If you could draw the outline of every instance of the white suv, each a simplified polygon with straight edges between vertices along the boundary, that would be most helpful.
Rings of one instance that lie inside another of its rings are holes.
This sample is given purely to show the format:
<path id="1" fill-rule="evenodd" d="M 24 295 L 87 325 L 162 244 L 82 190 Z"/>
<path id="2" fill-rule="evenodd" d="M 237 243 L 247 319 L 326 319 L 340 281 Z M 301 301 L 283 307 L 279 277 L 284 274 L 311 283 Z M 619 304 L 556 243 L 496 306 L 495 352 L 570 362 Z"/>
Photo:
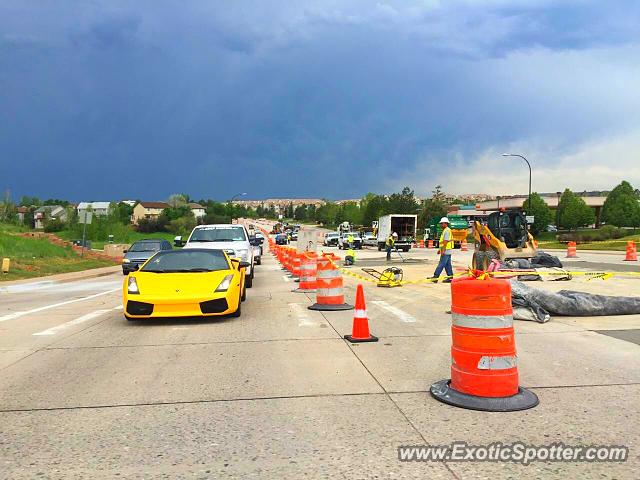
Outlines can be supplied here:
<path id="1" fill-rule="evenodd" d="M 246 268 L 245 281 L 246 288 L 251 288 L 254 275 L 254 264 L 253 247 L 250 243 L 248 233 L 246 229 L 243 225 L 220 224 L 214 225 L 200 225 L 194 228 L 186 242 L 183 248 L 205 248 L 209 249 L 224 250 L 231 257 L 239 258 L 241 261 L 248 262 L 250 266 Z"/>

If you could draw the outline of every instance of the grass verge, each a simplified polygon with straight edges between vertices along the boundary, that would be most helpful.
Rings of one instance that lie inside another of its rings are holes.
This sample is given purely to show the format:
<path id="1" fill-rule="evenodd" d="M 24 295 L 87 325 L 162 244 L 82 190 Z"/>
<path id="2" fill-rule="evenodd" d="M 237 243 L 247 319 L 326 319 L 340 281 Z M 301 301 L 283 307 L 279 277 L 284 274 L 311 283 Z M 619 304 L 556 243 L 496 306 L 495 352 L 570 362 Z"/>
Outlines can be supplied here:
<path id="1" fill-rule="evenodd" d="M 108 260 L 104 260 L 80 258 L 78 254 L 69 247 L 63 247 L 55 245 L 44 239 L 19 237 L 18 231 L 9 231 L 2 228 L 0 232 L 0 258 L 9 258 L 11 262 L 9 273 L 0 275 L 0 282 L 5 281 L 44 276 L 60 273 L 64 273 L 116 265 L 116 263 Z"/>

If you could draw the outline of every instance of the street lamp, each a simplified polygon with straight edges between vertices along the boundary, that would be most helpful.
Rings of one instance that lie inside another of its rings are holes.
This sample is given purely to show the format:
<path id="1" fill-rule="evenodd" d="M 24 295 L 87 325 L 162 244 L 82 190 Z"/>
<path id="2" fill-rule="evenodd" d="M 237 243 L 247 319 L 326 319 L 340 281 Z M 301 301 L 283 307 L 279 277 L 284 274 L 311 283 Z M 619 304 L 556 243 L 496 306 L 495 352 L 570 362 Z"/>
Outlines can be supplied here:
<path id="1" fill-rule="evenodd" d="M 562 192 L 558 191 L 557 194 L 557 198 L 556 217 L 556 228 L 559 232 L 560 226 L 560 203 Z"/>
<path id="2" fill-rule="evenodd" d="M 529 186 L 528 201 L 529 211 L 531 208 L 531 166 L 528 160 L 523 156 L 519 154 L 507 153 L 503 153 L 502 156 L 520 157 L 521 158 L 527 163 L 529 170 Z M 530 214 L 530 211 L 526 212 Z"/>

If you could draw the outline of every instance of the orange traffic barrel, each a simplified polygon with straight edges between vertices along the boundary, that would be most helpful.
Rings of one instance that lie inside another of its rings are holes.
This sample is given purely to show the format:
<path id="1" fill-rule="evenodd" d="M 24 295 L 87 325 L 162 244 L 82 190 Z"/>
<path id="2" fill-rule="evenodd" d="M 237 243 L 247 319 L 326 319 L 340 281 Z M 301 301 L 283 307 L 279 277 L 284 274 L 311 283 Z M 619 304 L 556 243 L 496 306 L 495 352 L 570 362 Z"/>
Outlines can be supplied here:
<path id="1" fill-rule="evenodd" d="M 434 248 L 434 244 L 433 240 L 428 240 L 428 248 L 430 249 Z"/>
<path id="2" fill-rule="evenodd" d="M 300 276 L 301 258 L 303 254 L 299 253 L 294 249 L 292 252 L 292 257 L 291 264 L 292 268 L 291 271 L 292 275 L 298 279 Z"/>
<path id="3" fill-rule="evenodd" d="M 301 255 L 301 259 L 299 283 L 299 288 L 293 290 L 293 292 L 300 293 L 312 293 L 316 291 L 317 285 L 316 277 L 317 275 L 317 254 L 314 252 L 306 252 Z"/>
<path id="4" fill-rule="evenodd" d="M 567 258 L 577 258 L 577 243 L 575 242 L 568 242 L 566 259 Z"/>
<path id="5" fill-rule="evenodd" d="M 637 254 L 636 245 L 634 241 L 628 241 L 626 245 L 626 255 L 624 260 L 627 261 L 637 261 Z"/>
<path id="6" fill-rule="evenodd" d="M 465 237 L 461 241 L 461 246 L 460 250 L 463 251 L 468 251 L 468 243 Z"/>
<path id="7" fill-rule="evenodd" d="M 452 306 L 451 306 L 452 318 L 451 379 L 437 382 L 431 386 L 431 393 L 433 397 L 447 404 L 469 409 L 488 411 L 513 411 L 531 408 L 539 403 L 537 395 L 519 386 L 517 360 L 511 300 L 511 286 L 508 281 L 501 279 L 478 280 L 474 278 L 461 278 L 453 281 L 451 285 Z"/>
<path id="8" fill-rule="evenodd" d="M 343 289 L 343 279 L 340 271 L 329 258 L 322 256 L 317 259 L 316 294 L 316 303 L 308 307 L 310 310 L 327 310 L 329 311 L 353 309 L 353 306 L 345 303 Z"/>
<path id="9" fill-rule="evenodd" d="M 425 243 L 423 239 L 419 241 L 419 248 L 425 248 Z"/>

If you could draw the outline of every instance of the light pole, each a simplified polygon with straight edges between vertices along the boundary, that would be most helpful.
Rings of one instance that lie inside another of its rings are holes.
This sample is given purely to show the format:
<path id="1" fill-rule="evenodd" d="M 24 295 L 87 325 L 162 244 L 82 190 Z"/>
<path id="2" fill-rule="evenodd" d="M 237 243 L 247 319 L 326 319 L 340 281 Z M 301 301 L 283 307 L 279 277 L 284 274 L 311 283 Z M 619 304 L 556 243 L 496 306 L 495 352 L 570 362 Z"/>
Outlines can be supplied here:
<path id="1" fill-rule="evenodd" d="M 521 158 L 525 161 L 528 166 L 529 170 L 529 185 L 528 202 L 528 206 L 529 210 L 530 210 L 531 206 L 531 185 L 532 181 L 531 166 L 529 162 L 523 155 L 510 153 L 503 153 L 502 156 L 520 157 Z M 530 211 L 526 211 L 528 212 L 526 213 L 530 213 Z"/>
<path id="2" fill-rule="evenodd" d="M 560 226 L 560 203 L 562 192 L 558 191 L 557 194 L 557 198 L 556 217 L 556 228 L 559 232 Z"/>
<path id="3" fill-rule="evenodd" d="M 233 216 L 234 218 L 233 209 L 233 201 L 238 198 L 238 197 L 247 195 L 246 191 L 241 193 L 239 193 L 233 196 L 228 202 L 230 204 L 231 210 L 231 220 L 233 223 Z"/>

